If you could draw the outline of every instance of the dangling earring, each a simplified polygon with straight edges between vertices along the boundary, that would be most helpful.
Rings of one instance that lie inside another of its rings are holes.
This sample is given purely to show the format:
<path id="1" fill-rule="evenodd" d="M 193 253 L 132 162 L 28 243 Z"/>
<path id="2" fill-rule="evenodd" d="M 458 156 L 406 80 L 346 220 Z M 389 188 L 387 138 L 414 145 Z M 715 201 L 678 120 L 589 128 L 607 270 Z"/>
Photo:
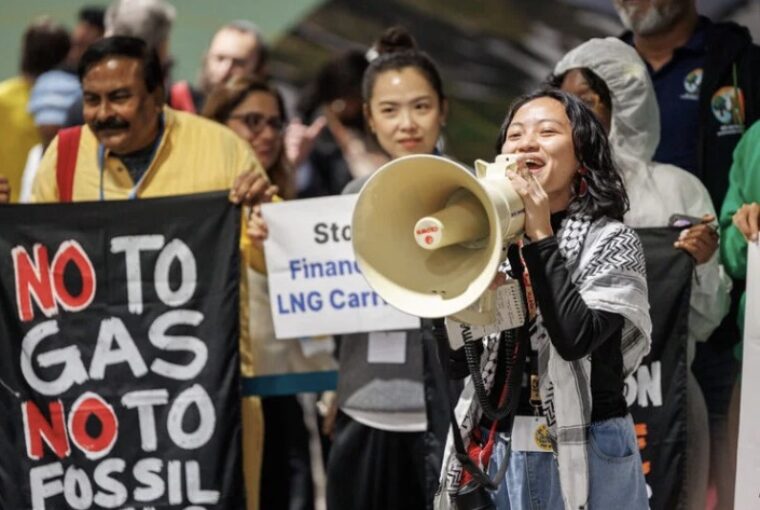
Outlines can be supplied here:
<path id="1" fill-rule="evenodd" d="M 588 190 L 588 185 L 585 176 L 588 172 L 588 171 L 584 166 L 580 166 L 577 172 L 580 176 L 578 187 L 578 191 L 577 196 L 582 197 L 586 195 Z"/>

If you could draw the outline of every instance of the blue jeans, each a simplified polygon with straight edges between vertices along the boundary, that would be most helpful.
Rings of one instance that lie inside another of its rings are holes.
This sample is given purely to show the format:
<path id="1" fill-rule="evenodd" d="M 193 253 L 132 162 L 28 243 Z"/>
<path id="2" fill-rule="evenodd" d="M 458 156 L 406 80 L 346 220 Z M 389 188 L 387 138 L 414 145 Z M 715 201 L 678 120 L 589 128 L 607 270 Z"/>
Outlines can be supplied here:
<path id="1" fill-rule="evenodd" d="M 629 415 L 623 418 L 614 418 L 590 424 L 588 431 L 589 503 L 588 510 L 605 510 L 619 508 L 630 510 L 645 510 L 649 508 L 647 490 L 632 419 Z M 504 480 L 492 495 L 497 510 L 564 510 L 557 461 L 552 453 L 530 452 L 513 452 L 510 456 L 508 468 Z M 499 435 L 489 467 L 489 475 L 494 476 L 504 460 L 507 450 L 506 439 Z"/>

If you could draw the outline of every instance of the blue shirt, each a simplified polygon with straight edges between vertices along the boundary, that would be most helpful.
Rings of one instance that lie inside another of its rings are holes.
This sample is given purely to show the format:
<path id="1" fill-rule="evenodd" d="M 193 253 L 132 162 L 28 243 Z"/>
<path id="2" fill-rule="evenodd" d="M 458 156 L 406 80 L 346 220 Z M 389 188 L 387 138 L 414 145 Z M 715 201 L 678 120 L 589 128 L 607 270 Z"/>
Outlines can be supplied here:
<path id="1" fill-rule="evenodd" d="M 647 68 L 653 82 L 660 112 L 661 137 L 653 159 L 658 162 L 671 164 L 682 168 L 702 179 L 698 172 L 699 130 L 699 97 L 706 51 L 706 28 L 709 23 L 708 18 L 700 17 L 696 28 L 690 39 L 681 47 L 674 50 L 672 58 L 666 65 L 655 72 L 647 62 Z M 633 45 L 632 34 L 625 37 L 627 43 Z"/>

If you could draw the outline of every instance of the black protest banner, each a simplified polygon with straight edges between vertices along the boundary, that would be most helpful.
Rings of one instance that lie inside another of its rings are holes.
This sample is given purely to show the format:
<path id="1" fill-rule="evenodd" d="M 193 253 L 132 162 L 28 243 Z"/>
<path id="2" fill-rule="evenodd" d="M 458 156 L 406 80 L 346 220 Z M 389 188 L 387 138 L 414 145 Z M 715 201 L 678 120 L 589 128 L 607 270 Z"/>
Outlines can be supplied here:
<path id="1" fill-rule="evenodd" d="M 201 195 L 136 201 L 0 207 L 0 508 L 18 510 L 98 509 L 102 508 L 188 510 L 243 508 L 238 337 L 239 211 L 227 201 L 225 192 Z"/>
<path id="2" fill-rule="evenodd" d="M 651 351 L 638 369 L 626 382 L 626 395 L 636 427 L 646 480 L 651 491 L 650 506 L 651 510 L 668 510 L 679 508 L 685 475 L 686 417 L 686 395 L 687 379 L 686 352 L 691 281 L 694 266 L 692 258 L 684 252 L 672 247 L 680 231 L 668 228 L 636 229 L 645 251 L 650 310 L 653 326 Z"/>

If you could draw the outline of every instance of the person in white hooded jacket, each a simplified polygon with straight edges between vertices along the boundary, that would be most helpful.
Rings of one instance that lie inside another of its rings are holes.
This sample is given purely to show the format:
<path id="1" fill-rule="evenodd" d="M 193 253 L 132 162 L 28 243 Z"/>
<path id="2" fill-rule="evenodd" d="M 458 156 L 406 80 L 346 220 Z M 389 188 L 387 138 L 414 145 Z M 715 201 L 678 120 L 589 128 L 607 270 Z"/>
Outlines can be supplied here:
<path id="1" fill-rule="evenodd" d="M 684 230 L 674 247 L 690 253 L 697 262 L 692 283 L 688 329 L 688 366 L 694 358 L 695 342 L 706 341 L 729 310 L 731 282 L 719 262 L 717 234 L 712 224 L 715 220 L 715 211 L 707 189 L 695 176 L 677 167 L 652 161 L 660 136 L 659 110 L 653 86 L 644 64 L 634 49 L 616 38 L 589 40 L 567 53 L 555 67 L 552 84 L 576 95 L 592 109 L 608 132 L 615 162 L 623 176 L 630 201 L 630 208 L 623 221 L 634 228 L 668 226 L 671 215 L 680 214 L 700 218 L 700 223 Z M 689 370 L 687 398 L 687 482 L 684 493 L 688 509 L 705 507 L 709 451 L 708 422 L 704 399 L 693 375 Z"/>

